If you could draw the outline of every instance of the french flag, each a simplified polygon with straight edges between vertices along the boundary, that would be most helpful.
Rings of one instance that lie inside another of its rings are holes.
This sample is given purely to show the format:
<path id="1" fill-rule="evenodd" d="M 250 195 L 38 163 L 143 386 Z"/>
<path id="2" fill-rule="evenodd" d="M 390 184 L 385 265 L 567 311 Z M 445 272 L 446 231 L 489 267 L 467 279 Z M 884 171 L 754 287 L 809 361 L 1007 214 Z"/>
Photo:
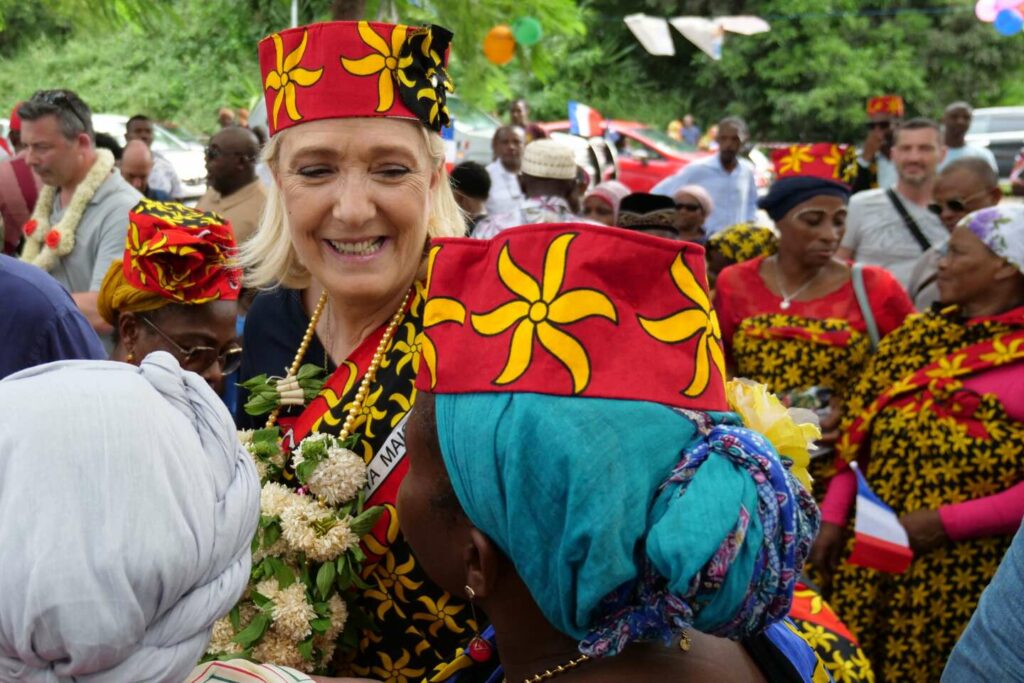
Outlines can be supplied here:
<path id="1" fill-rule="evenodd" d="M 600 135 L 602 126 L 603 117 L 598 111 L 584 104 L 570 100 L 568 103 L 568 117 L 570 124 L 570 133 L 586 137 L 590 137 Z"/>
<path id="2" fill-rule="evenodd" d="M 881 500 L 871 489 L 855 462 L 851 464 L 857 478 L 857 489 L 854 544 L 849 560 L 851 564 L 890 573 L 903 573 L 910 567 L 913 556 L 906 531 L 900 523 L 897 514 Z"/>

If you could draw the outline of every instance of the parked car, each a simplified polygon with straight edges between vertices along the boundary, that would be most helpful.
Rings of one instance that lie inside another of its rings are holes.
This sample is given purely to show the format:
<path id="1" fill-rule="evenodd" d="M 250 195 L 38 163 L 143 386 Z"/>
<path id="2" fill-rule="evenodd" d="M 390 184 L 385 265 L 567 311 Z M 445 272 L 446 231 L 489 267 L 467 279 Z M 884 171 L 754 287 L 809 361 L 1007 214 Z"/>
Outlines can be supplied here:
<path id="1" fill-rule="evenodd" d="M 474 161 L 485 165 L 493 161 L 492 141 L 495 131 L 503 124 L 486 112 L 454 95 L 449 95 L 447 102 L 454 129 L 454 158 L 448 160 L 454 165 L 466 161 Z"/>
<path id="2" fill-rule="evenodd" d="M 202 196 L 206 190 L 206 175 L 204 147 L 198 140 L 185 140 L 174 134 L 161 125 L 154 123 L 154 137 L 152 145 L 153 150 L 160 153 L 170 161 L 178 175 L 185 193 L 184 200 L 189 203 Z M 126 125 L 129 117 L 123 115 L 100 113 L 92 116 L 94 131 L 109 134 L 123 147 L 126 142 L 125 135 Z"/>
<path id="3" fill-rule="evenodd" d="M 1024 106 L 1000 107 L 974 109 L 972 123 L 965 138 L 968 144 L 990 148 L 996 158 L 1000 177 L 1008 178 L 1018 154 L 1024 146 Z"/>
<path id="4" fill-rule="evenodd" d="M 617 179 L 625 184 L 635 192 L 647 192 L 659 181 L 677 172 L 692 161 L 709 156 L 710 152 L 696 151 L 669 137 L 661 131 L 635 121 L 610 120 L 608 132 L 602 126 L 598 133 L 613 141 L 617 157 Z M 568 120 L 539 124 L 548 132 L 568 132 L 570 128 Z"/>

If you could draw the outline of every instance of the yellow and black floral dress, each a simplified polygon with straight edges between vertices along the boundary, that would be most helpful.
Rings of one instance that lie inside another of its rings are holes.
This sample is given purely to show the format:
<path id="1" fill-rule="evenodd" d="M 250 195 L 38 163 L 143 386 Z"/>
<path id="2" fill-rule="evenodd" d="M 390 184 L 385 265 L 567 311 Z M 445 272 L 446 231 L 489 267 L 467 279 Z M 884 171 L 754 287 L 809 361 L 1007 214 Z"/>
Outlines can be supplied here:
<path id="1" fill-rule="evenodd" d="M 1008 415 L 1005 401 L 1022 402 L 1014 397 L 1024 379 L 1024 307 L 1000 316 L 964 321 L 953 310 L 916 315 L 883 342 L 846 403 L 847 414 L 839 447 L 841 461 L 857 459 L 871 487 L 897 514 L 937 509 L 1003 492 L 1021 480 L 1021 455 L 1024 451 L 1024 423 Z M 870 657 L 880 680 L 906 682 L 938 681 L 953 645 L 969 619 L 984 588 L 993 575 L 1012 537 L 1008 534 L 959 539 L 914 559 L 906 573 L 893 575 L 843 563 L 836 576 L 834 602 Z"/>
<path id="2" fill-rule="evenodd" d="M 736 375 L 762 383 L 791 403 L 811 408 L 827 408 L 829 396 L 843 398 L 853 386 L 872 350 L 865 320 L 850 281 L 831 293 L 813 300 L 786 302 L 767 287 L 759 271 L 765 257 L 759 257 L 722 270 L 717 283 L 715 304 L 728 354 Z M 865 287 L 879 334 L 883 336 L 899 326 L 914 309 L 903 288 L 888 272 L 878 268 L 867 267 L 863 270 Z M 829 465 L 819 458 L 812 461 L 812 475 L 822 481 L 828 474 Z"/>

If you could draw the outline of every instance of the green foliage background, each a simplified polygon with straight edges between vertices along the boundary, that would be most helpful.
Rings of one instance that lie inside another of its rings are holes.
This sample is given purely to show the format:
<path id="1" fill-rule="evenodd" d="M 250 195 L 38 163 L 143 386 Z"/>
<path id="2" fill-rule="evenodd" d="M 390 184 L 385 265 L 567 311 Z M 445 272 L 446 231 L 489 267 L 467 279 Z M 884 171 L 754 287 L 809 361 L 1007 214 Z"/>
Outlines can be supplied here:
<path id="1" fill-rule="evenodd" d="M 565 100 L 576 93 L 607 116 L 664 124 L 690 111 L 704 124 L 728 114 L 742 115 L 750 122 L 754 138 L 774 140 L 860 140 L 865 100 L 872 95 L 894 92 L 905 96 L 909 115 L 939 117 L 947 103 L 965 98 L 977 107 L 1024 103 L 1024 35 L 1005 38 L 975 18 L 973 0 L 610 0 L 594 0 L 586 5 L 588 32 L 583 40 L 567 41 L 554 58 L 566 66 L 559 80 L 537 90 L 530 79 L 519 86 L 531 94 L 541 118 L 565 118 Z M 754 14 L 766 18 L 773 28 L 769 33 L 749 37 L 727 34 L 721 61 L 714 62 L 672 29 L 676 57 L 648 56 L 620 19 L 636 11 L 655 16 Z"/>
<path id="2" fill-rule="evenodd" d="M 435 21 L 454 30 L 456 37 L 451 67 L 461 97 L 494 111 L 515 95 L 528 96 L 537 119 L 564 118 L 567 99 L 583 100 L 610 117 L 640 119 L 660 126 L 690 110 L 704 123 L 732 112 L 747 117 L 757 139 L 859 139 L 864 100 L 875 93 L 901 92 L 911 113 L 938 117 L 945 103 L 964 98 L 978 106 L 1024 103 L 1024 36 L 1003 39 L 973 16 L 974 0 L 681 0 L 366 0 L 365 15 L 412 22 Z M 288 0 L 163 0 L 52 0 L 44 4 L 0 0 L 0 107 L 7 107 L 41 87 L 69 87 L 78 91 L 96 111 L 145 112 L 207 133 L 214 127 L 217 108 L 249 106 L 261 92 L 254 45 L 264 35 L 289 24 Z M 623 15 L 640 11 L 657 16 L 756 13 L 772 22 L 771 33 L 750 37 L 728 35 L 722 61 L 714 63 L 675 32 L 676 57 L 651 57 L 640 46 L 622 22 Z M 536 16 L 544 26 L 546 38 L 502 68 L 490 65 L 478 48 L 489 27 L 522 15 Z M 302 0 L 299 20 L 305 22 L 330 18 L 330 0 Z"/>

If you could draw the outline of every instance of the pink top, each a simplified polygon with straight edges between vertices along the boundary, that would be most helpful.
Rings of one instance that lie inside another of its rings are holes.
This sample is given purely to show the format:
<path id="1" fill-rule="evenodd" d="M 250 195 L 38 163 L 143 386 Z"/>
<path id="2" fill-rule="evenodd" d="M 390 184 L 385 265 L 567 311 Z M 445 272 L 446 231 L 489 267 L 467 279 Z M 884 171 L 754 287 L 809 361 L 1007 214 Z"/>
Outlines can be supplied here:
<path id="1" fill-rule="evenodd" d="M 994 535 L 1012 534 L 1019 527 L 1024 516 L 1024 480 L 1002 492 L 957 504 L 944 505 L 938 511 L 948 538 L 955 541 Z M 980 394 L 994 394 L 999 397 L 1009 417 L 1018 421 L 1024 421 L 1024 391 L 1015 390 L 1015 380 L 1019 383 L 1021 372 L 1020 366 L 1009 365 L 989 370 L 964 380 L 964 387 Z M 822 520 L 841 526 L 845 525 L 856 496 L 856 477 L 852 470 L 846 469 L 839 473 L 830 481 L 825 498 L 821 506 Z"/>

